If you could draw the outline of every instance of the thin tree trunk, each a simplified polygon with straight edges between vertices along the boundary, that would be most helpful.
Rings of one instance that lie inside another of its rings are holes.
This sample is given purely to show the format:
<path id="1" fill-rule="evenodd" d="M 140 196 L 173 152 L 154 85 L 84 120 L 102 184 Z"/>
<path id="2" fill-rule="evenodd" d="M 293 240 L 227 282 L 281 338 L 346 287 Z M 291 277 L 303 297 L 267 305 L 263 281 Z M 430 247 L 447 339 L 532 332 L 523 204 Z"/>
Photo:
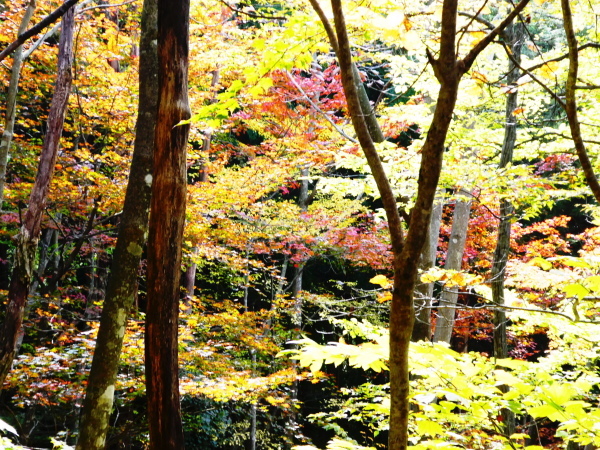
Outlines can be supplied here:
<path id="1" fill-rule="evenodd" d="M 0 210 L 2 210 L 4 199 L 4 192 L 5 188 L 7 167 L 12 140 L 14 132 L 14 126 L 16 114 L 16 97 L 18 90 L 21 68 L 24 57 L 22 47 L 18 47 L 14 52 L 11 73 L 11 77 L 7 93 L 5 126 L 0 143 Z M 36 7 L 36 0 L 30 0 L 19 27 L 18 34 L 20 35 L 25 32 Z"/>
<path id="2" fill-rule="evenodd" d="M 431 340 L 431 306 L 433 294 L 434 283 L 428 283 L 418 282 L 415 291 L 415 296 L 414 300 L 415 308 L 415 322 L 413 330 L 412 339 L 415 342 L 422 340 Z M 435 266 L 437 247 L 441 222 L 443 204 L 441 200 L 434 203 L 433 210 L 431 217 L 429 226 L 419 264 L 419 270 L 424 272 Z"/>
<path id="3" fill-rule="evenodd" d="M 367 93 L 355 63 L 351 61 L 350 69 L 352 73 L 354 86 L 358 96 L 357 100 L 360 106 L 365 124 L 373 142 L 380 143 L 385 140 L 383 133 L 377 120 L 375 112 L 369 101 Z M 331 46 L 336 54 L 339 54 L 338 38 L 334 29 L 331 25 L 326 15 L 320 6 L 318 0 L 309 0 L 314 10 L 320 18 L 329 40 Z"/>
<path id="4" fill-rule="evenodd" d="M 187 74 L 188 68 L 189 0 L 158 0 L 158 11 L 159 99 L 151 209 L 148 246 L 148 301 L 146 323 L 145 355 L 150 439 L 150 450 L 182 450 L 184 445 L 180 406 L 179 386 L 178 345 L 177 340 L 181 266 L 181 250 L 185 220 L 186 186 L 186 150 L 189 125 L 177 125 L 190 117 Z"/>
<path id="5" fill-rule="evenodd" d="M 82 415 L 77 450 L 104 450 L 112 407 L 119 362 L 127 319 L 135 297 L 138 285 L 137 281 L 139 266 L 146 240 L 151 193 L 152 166 L 158 97 L 158 60 L 156 47 L 157 31 L 157 0 L 144 0 L 141 22 L 138 113 L 132 162 L 117 242 L 106 292 L 91 370 L 88 381 Z"/>
<path id="6" fill-rule="evenodd" d="M 183 284 L 188 299 L 190 299 L 194 294 L 196 271 L 197 273 L 197 263 L 193 262 L 194 257 L 198 252 L 198 248 L 194 247 L 191 252 L 192 256 L 184 274 L 184 280 Z M 220 81 L 220 72 L 218 68 L 212 71 L 211 87 L 213 90 L 213 98 L 209 101 L 213 104 L 216 100 L 215 93 L 216 95 L 216 88 Z M 205 132 L 205 136 L 203 140 L 202 151 L 207 153 L 211 150 L 212 132 Z M 208 173 L 207 165 L 203 162 L 200 167 L 199 182 L 204 183 L 209 182 Z"/>
<path id="7" fill-rule="evenodd" d="M 471 205 L 471 199 L 467 199 L 459 197 L 456 200 L 451 231 L 444 268 L 448 270 L 461 270 L 462 264 L 462 259 L 466 242 Z M 434 337 L 434 342 L 443 342 L 450 343 L 455 317 L 458 294 L 458 287 L 450 287 L 443 292 L 440 299 L 440 305 L 438 308 L 438 317 Z M 459 195 L 469 195 L 466 191 L 460 190 Z"/>
<path id="8" fill-rule="evenodd" d="M 506 313 L 502 308 L 505 303 L 504 292 L 505 272 L 510 249 L 511 222 L 514 210 L 510 202 L 504 198 L 500 200 L 500 222 L 498 226 L 497 242 L 492 265 L 491 278 L 492 299 L 494 304 L 499 307 L 494 310 L 493 346 L 495 358 L 499 359 L 508 357 L 506 321 Z M 505 133 L 500 157 L 499 168 L 502 169 L 512 162 L 517 133 L 517 119 L 512 112 L 517 108 L 518 90 L 514 89 L 507 95 L 505 111 Z M 512 56 L 509 60 L 507 82 L 509 86 L 515 84 L 521 75 L 517 66 L 521 61 L 521 52 L 524 34 L 524 25 L 519 22 L 508 27 L 505 33 L 505 38 L 512 52 Z M 515 431 L 515 414 L 506 408 L 501 410 L 506 435 L 512 435 Z M 509 386 L 500 386 L 500 390 L 507 391 Z"/>
<path id="9" fill-rule="evenodd" d="M 41 221 L 53 175 L 68 102 L 72 79 L 71 69 L 73 56 L 73 43 L 74 11 L 70 8 L 62 19 L 62 29 L 59 44 L 57 77 L 47 123 L 47 130 L 40 158 L 37 176 L 30 196 L 28 209 L 19 233 L 16 237 L 15 260 L 8 295 L 8 305 L 4 322 L 0 334 L 0 386 L 2 385 L 10 369 L 14 357 L 16 340 L 22 326 L 24 310 L 33 275 L 35 258 L 41 227 Z"/>

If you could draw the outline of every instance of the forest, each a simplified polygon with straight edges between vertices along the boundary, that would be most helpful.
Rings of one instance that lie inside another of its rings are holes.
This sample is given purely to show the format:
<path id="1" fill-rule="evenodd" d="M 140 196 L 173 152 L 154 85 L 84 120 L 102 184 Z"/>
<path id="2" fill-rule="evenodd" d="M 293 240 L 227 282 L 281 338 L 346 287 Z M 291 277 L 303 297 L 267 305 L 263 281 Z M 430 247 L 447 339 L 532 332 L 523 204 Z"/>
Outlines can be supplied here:
<path id="1" fill-rule="evenodd" d="M 0 0 L 0 128 L 0 449 L 301 450 L 591 450 L 600 448 L 600 207 L 600 140 L 599 1 L 583 0 Z"/>

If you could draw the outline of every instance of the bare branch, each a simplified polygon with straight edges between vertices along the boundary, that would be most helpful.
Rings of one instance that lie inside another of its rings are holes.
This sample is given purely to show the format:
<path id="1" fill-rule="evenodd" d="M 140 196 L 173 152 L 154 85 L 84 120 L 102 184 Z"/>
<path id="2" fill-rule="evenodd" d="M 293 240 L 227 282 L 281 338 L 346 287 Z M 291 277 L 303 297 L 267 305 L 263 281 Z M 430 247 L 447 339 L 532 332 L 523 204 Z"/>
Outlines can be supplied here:
<path id="1" fill-rule="evenodd" d="M 130 0 L 125 2 L 117 4 L 108 4 L 98 5 L 90 7 L 77 11 L 77 15 L 87 11 L 95 9 L 117 7 L 133 3 L 137 1 L 138 0 Z"/>
<path id="2" fill-rule="evenodd" d="M 504 20 L 473 47 L 465 57 L 461 61 L 463 65 L 462 72 L 465 73 L 470 69 L 476 58 L 497 36 L 501 34 L 504 30 L 525 7 L 529 2 L 531 0 L 521 0 Z"/>
<path id="3" fill-rule="evenodd" d="M 76 4 L 78 0 L 67 0 L 61 6 L 44 18 L 44 19 L 24 33 L 18 36 L 18 38 L 6 47 L 0 54 L 0 61 L 4 60 L 9 55 L 31 37 L 37 34 L 43 29 L 57 20 L 65 14 L 72 6 Z"/>
<path id="4" fill-rule="evenodd" d="M 223 0 L 218 1 L 232 11 L 241 14 L 254 18 L 257 18 L 271 20 L 287 20 L 286 16 L 269 16 L 256 13 L 251 11 L 247 11 L 240 9 L 236 8 Z"/>

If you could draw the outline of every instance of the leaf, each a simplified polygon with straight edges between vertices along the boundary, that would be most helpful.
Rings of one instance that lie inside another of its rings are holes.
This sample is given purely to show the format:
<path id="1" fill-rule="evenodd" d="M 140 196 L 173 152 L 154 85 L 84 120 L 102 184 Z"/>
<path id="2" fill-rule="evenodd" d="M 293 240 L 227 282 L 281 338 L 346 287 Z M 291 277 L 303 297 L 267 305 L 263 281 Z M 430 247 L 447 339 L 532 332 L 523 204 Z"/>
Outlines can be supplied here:
<path id="1" fill-rule="evenodd" d="M 535 418 L 544 417 L 549 417 L 560 411 L 553 406 L 549 404 L 542 404 L 544 405 L 533 407 L 526 410 L 531 416 Z"/>
<path id="2" fill-rule="evenodd" d="M 588 289 L 593 292 L 596 292 L 600 291 L 600 277 L 599 275 L 595 275 L 587 278 L 583 281 Z"/>
<path id="3" fill-rule="evenodd" d="M 437 423 L 433 421 L 429 420 L 421 420 L 417 422 L 417 433 L 420 435 L 428 435 L 433 437 L 437 435 L 444 435 L 444 429 Z"/>
<path id="4" fill-rule="evenodd" d="M 370 279 L 369 281 L 370 283 L 382 286 L 384 288 L 390 287 L 391 286 L 391 282 L 388 278 L 383 275 L 376 275 L 376 276 Z"/>
<path id="5" fill-rule="evenodd" d="M 551 262 L 550 262 L 544 258 L 540 257 L 535 257 L 528 262 L 528 264 L 539 267 L 546 271 L 550 270 L 553 266 Z"/>
<path id="6" fill-rule="evenodd" d="M 497 381 L 497 385 L 503 385 L 512 386 L 521 383 L 523 381 L 510 373 L 503 370 L 494 370 L 494 374 Z"/>
<path id="7" fill-rule="evenodd" d="M 544 64 L 540 69 L 540 75 L 544 78 L 548 79 L 552 79 L 556 78 L 556 71 L 558 68 L 558 62 L 554 61 Z"/>
<path id="8" fill-rule="evenodd" d="M 573 283 L 563 287 L 562 290 L 567 297 L 577 297 L 581 299 L 589 295 L 589 290 L 585 288 L 582 284 L 578 283 Z"/>

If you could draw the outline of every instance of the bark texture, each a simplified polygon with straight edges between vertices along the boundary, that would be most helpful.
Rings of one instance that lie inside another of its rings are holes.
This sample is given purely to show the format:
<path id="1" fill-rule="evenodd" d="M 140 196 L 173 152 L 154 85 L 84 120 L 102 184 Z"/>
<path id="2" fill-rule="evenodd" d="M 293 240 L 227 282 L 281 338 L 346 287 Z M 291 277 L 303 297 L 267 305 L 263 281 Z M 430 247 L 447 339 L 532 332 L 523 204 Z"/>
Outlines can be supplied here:
<path id="1" fill-rule="evenodd" d="M 0 144 L 0 210 L 2 210 L 4 195 L 7 167 L 10 149 L 14 132 L 14 128 L 16 113 L 16 98 L 20 77 L 21 68 L 24 57 L 22 47 L 15 49 L 11 71 L 11 77 L 7 93 L 5 125 Z M 30 0 L 19 27 L 18 34 L 20 35 L 24 33 L 36 8 L 36 0 Z"/>
<path id="2" fill-rule="evenodd" d="M 72 76 L 74 13 L 71 8 L 63 17 L 61 34 L 59 44 L 57 77 L 47 122 L 47 128 L 35 182 L 30 195 L 29 204 L 19 233 L 15 238 L 15 258 L 8 295 L 8 305 L 4 322 L 0 334 L 0 386 L 2 385 L 11 367 L 15 352 L 15 347 L 22 325 L 25 306 L 34 270 L 35 257 L 41 229 L 41 222 L 54 170 L 72 82 Z"/>
<path id="3" fill-rule="evenodd" d="M 189 126 L 178 126 L 180 122 L 190 117 L 187 92 L 189 8 L 189 0 L 158 0 L 158 34 L 159 96 L 151 207 L 148 248 L 148 301 L 146 321 L 145 355 L 150 441 L 150 450 L 180 450 L 184 448 L 179 395 L 177 334 L 180 290 L 181 260 L 181 248 L 185 218 L 186 188 L 186 150 Z"/>
<path id="4" fill-rule="evenodd" d="M 460 271 L 462 267 L 462 259 L 466 242 L 471 205 L 471 199 L 464 196 L 469 194 L 464 191 L 460 191 L 463 196 L 456 198 L 451 231 L 444 268 L 450 270 Z M 450 343 L 452 335 L 456 311 L 456 305 L 458 297 L 458 287 L 452 287 L 444 290 L 440 299 L 440 305 L 438 309 L 438 317 L 434 337 L 434 342 L 443 342 Z"/>
<path id="5" fill-rule="evenodd" d="M 104 450 L 109 426 L 119 362 L 127 319 L 131 309 L 137 289 L 137 279 L 140 261 L 146 243 L 151 194 L 152 166 L 158 97 L 157 16 L 157 0 L 144 0 L 141 22 L 138 113 L 132 161 L 119 232 L 106 293 L 91 371 L 88 380 L 77 446 L 77 450 Z"/>

